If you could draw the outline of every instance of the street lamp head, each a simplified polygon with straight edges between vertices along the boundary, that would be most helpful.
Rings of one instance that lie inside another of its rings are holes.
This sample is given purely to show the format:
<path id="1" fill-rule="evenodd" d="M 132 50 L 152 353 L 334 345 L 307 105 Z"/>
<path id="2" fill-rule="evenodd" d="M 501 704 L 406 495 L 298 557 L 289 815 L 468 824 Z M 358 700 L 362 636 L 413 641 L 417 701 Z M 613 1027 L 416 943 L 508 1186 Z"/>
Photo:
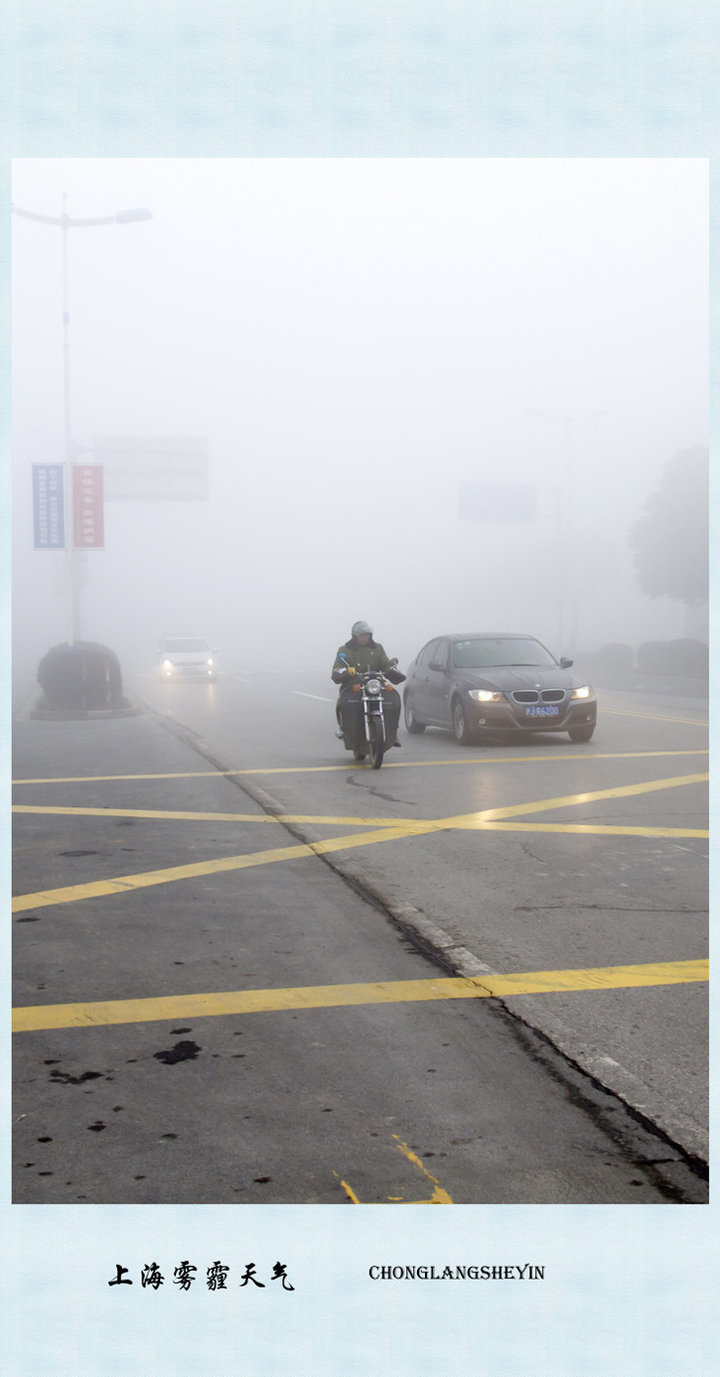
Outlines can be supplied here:
<path id="1" fill-rule="evenodd" d="M 148 220 L 153 218 L 151 212 L 144 208 L 133 208 L 115 213 L 114 217 L 115 223 L 122 224 Z"/>

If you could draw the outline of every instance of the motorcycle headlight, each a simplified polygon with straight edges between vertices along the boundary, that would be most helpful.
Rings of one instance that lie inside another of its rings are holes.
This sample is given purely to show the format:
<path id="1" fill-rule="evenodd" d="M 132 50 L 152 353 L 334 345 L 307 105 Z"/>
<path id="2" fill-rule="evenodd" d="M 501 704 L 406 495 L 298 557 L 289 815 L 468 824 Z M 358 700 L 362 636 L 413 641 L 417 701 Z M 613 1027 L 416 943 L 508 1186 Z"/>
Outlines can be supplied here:
<path id="1" fill-rule="evenodd" d="M 370 679 L 366 685 L 366 689 L 369 694 L 376 695 L 380 694 L 381 685 L 378 679 Z"/>
<path id="2" fill-rule="evenodd" d="M 503 702 L 505 697 L 503 693 L 478 689 L 473 690 L 469 690 L 469 696 L 475 700 L 483 703 L 498 702 Z"/>
<path id="3" fill-rule="evenodd" d="M 593 697 L 593 689 L 588 685 L 575 688 L 571 691 L 571 699 L 577 700 L 580 699 L 587 699 Z"/>

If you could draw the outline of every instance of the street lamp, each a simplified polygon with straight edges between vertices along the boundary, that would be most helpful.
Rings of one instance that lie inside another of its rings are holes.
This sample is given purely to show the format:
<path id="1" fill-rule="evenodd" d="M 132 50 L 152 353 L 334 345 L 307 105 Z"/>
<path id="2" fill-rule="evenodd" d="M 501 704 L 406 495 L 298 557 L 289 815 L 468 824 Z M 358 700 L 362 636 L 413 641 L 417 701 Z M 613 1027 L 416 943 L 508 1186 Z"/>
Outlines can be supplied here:
<path id="1" fill-rule="evenodd" d="M 52 216 L 30 211 L 13 205 L 11 213 L 23 218 L 60 227 L 62 234 L 62 313 L 63 335 L 63 368 L 65 504 L 65 524 L 71 595 L 71 625 L 70 644 L 80 639 L 80 597 L 78 565 L 73 543 L 72 502 L 72 464 L 78 450 L 72 439 L 70 397 L 70 330 L 68 251 L 68 236 L 70 228 L 82 228 L 116 224 L 122 225 L 152 219 L 152 212 L 143 208 L 133 208 L 119 211 L 110 215 L 90 217 L 71 217 L 67 211 L 67 196 L 63 192 L 61 216 Z"/>
<path id="2" fill-rule="evenodd" d="M 577 592 L 577 570 L 573 556 L 574 549 L 575 495 L 575 463 L 572 427 L 578 423 L 596 419 L 608 414 L 607 410 L 599 409 L 582 414 L 571 414 L 559 415 L 550 413 L 538 408 L 528 408 L 526 414 L 542 418 L 560 424 L 564 431 L 564 451 L 565 483 L 564 500 L 558 504 L 558 521 L 560 544 L 563 556 L 562 583 L 559 600 L 559 637 L 561 644 L 564 636 L 564 620 L 563 611 L 568 583 L 570 588 L 570 623 L 567 648 L 573 655 L 576 649 L 578 601 Z"/>

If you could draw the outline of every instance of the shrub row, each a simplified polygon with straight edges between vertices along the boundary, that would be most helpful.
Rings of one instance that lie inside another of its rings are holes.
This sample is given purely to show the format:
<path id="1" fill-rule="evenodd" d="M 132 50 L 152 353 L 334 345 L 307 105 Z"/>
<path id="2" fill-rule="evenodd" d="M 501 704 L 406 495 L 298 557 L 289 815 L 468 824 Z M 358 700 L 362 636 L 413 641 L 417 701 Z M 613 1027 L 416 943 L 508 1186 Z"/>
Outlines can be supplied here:
<path id="1" fill-rule="evenodd" d="M 635 651 L 632 646 L 622 643 L 608 643 L 595 652 L 581 657 L 583 665 L 600 673 L 628 675 L 633 672 L 650 675 L 704 679 L 708 674 L 709 662 L 708 646 L 704 642 L 689 638 L 668 641 L 653 641 L 642 644 Z"/>

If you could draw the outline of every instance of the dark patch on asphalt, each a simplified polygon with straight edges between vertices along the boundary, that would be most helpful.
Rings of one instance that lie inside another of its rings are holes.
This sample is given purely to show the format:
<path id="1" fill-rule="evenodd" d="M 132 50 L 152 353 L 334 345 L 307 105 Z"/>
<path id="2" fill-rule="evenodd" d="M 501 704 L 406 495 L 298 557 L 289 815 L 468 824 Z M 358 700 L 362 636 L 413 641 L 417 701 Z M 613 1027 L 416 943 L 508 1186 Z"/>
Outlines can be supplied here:
<path id="1" fill-rule="evenodd" d="M 168 1065 L 172 1065 L 184 1061 L 196 1058 L 201 1049 L 195 1042 L 187 1040 L 180 1040 L 173 1048 L 162 1050 L 153 1054 L 154 1058 Z"/>
<path id="2" fill-rule="evenodd" d="M 41 921 L 40 920 L 39 916 L 35 915 L 29 915 L 22 918 L 15 919 L 17 923 L 25 923 Z"/>
<path id="3" fill-rule="evenodd" d="M 59 1071 L 51 1071 L 49 1079 L 57 1083 L 79 1085 L 91 1079 L 102 1078 L 102 1073 L 91 1071 L 86 1071 L 79 1076 L 75 1077 L 70 1074 Z"/>
<path id="4" fill-rule="evenodd" d="M 99 854 L 99 853 L 93 850 L 70 850 L 57 853 L 61 856 L 66 857 L 74 857 L 93 856 Z"/>
<path id="5" fill-rule="evenodd" d="M 103 1131 L 106 1126 L 104 1122 L 100 1121 L 96 1121 L 96 1122 L 92 1124 L 87 1126 L 90 1131 L 99 1132 Z"/>

